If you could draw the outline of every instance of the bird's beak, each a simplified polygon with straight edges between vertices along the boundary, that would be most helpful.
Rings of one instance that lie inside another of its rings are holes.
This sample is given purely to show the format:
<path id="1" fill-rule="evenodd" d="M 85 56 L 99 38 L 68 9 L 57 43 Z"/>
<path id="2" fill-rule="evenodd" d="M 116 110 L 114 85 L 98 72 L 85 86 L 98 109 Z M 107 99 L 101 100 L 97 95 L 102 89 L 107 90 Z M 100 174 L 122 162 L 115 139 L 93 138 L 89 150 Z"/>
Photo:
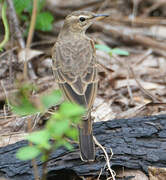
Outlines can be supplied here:
<path id="1" fill-rule="evenodd" d="M 104 18 L 109 16 L 110 15 L 102 14 L 96 14 L 96 16 L 95 14 L 93 18 L 96 20 L 100 20 Z"/>

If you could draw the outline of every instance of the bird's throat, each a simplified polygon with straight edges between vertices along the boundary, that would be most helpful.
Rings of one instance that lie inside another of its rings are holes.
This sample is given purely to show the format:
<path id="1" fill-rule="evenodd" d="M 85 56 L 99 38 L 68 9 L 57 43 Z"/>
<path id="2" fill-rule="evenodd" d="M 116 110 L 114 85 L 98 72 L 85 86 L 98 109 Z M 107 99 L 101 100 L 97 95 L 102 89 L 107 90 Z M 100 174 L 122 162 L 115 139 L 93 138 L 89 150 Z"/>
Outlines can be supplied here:
<path id="1" fill-rule="evenodd" d="M 72 27 L 65 24 L 64 25 L 61 30 L 59 36 L 60 38 L 64 38 L 73 37 L 74 38 L 75 37 L 76 38 L 81 36 L 85 36 L 85 31 L 78 29 L 72 28 Z"/>

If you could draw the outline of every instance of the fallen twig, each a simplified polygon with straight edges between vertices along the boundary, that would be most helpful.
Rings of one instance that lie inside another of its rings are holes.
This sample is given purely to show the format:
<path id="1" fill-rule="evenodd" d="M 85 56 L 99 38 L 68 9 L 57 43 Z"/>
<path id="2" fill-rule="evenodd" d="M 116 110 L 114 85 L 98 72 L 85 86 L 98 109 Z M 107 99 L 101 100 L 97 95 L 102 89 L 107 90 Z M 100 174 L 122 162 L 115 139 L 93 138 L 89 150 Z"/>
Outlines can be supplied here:
<path id="1" fill-rule="evenodd" d="M 112 177 L 111 176 L 112 180 L 115 180 L 116 173 L 111 169 L 110 162 L 109 163 L 110 160 L 106 151 L 103 146 L 99 143 L 95 137 L 94 135 L 93 137 L 94 141 L 96 145 L 100 147 L 103 151 L 105 155 L 106 161 L 107 166 L 110 173 Z M 112 149 L 110 147 L 111 153 L 111 159 L 113 155 Z"/>

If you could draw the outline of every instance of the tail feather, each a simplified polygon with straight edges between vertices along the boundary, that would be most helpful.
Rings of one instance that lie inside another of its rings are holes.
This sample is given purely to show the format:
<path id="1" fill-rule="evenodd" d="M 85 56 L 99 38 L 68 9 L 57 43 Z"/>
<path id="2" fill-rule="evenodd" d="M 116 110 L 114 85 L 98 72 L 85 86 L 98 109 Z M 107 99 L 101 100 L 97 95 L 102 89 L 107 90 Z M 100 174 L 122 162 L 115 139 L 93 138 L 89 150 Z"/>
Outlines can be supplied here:
<path id="1" fill-rule="evenodd" d="M 91 119 L 87 119 L 89 120 L 83 120 L 82 125 L 82 127 L 79 127 L 79 136 L 80 150 L 80 154 L 82 161 L 94 161 L 95 157 L 95 148 L 93 139 L 92 126 Z"/>

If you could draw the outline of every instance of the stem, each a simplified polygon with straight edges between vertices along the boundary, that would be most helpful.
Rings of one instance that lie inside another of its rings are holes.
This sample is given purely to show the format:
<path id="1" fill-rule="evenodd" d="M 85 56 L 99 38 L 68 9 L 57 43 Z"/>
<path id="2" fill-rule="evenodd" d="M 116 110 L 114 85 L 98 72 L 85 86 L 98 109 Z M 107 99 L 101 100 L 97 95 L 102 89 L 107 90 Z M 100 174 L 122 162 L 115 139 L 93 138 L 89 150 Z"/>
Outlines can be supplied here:
<path id="1" fill-rule="evenodd" d="M 26 44 L 26 48 L 30 48 L 30 47 L 32 40 L 35 27 L 36 22 L 37 10 L 37 4 L 38 0 L 33 0 L 33 9 L 31 19 L 30 26 L 28 34 L 28 36 Z"/>
<path id="2" fill-rule="evenodd" d="M 28 31 L 28 36 L 26 44 L 26 49 L 29 49 L 31 44 L 34 32 L 36 22 L 37 10 L 37 4 L 38 0 L 33 0 L 33 9 L 31 18 L 29 32 Z M 27 55 L 28 52 L 26 51 L 25 56 L 24 69 L 24 73 L 23 73 L 24 75 L 24 79 L 27 79 L 28 75 L 27 77 L 27 68 L 28 70 L 27 65 L 28 64 L 26 59 Z"/>
<path id="3" fill-rule="evenodd" d="M 2 51 L 2 49 L 7 42 L 8 42 L 9 38 L 9 27 L 6 14 L 7 5 L 6 2 L 3 2 L 2 5 L 2 20 L 4 25 L 5 33 L 3 41 L 0 43 L 0 51 Z"/>
<path id="4" fill-rule="evenodd" d="M 36 160 L 34 159 L 32 159 L 31 163 L 32 161 L 32 165 L 34 170 L 34 174 L 35 180 L 39 180 L 38 168 L 37 167 Z"/>
<path id="5" fill-rule="evenodd" d="M 42 175 L 41 180 L 46 180 L 47 176 L 47 165 L 49 158 L 49 157 L 53 150 L 53 146 L 50 150 L 45 150 L 45 152 L 43 153 L 45 157 L 45 159 L 42 166 Z"/>
<path id="6" fill-rule="evenodd" d="M 37 160 L 33 159 L 31 161 L 33 168 L 35 180 L 39 180 L 39 175 L 37 166 L 36 161 Z M 32 130 L 31 126 L 32 128 L 31 118 L 29 118 L 28 121 L 28 131 L 30 134 Z M 32 142 L 29 142 L 29 146 L 33 146 Z"/>
<path id="7" fill-rule="evenodd" d="M 28 48 L 29 50 L 32 39 L 34 31 L 36 21 L 37 9 L 37 4 L 38 0 L 33 0 L 33 9 L 31 18 L 30 27 L 28 35 L 27 43 L 26 44 L 25 59 L 24 65 L 24 69 L 23 73 L 24 79 L 28 79 L 28 71 L 27 67 L 28 63 L 27 60 L 26 56 L 27 58 L 27 52 L 28 54 L 27 50 Z M 35 159 L 32 159 L 32 163 L 34 171 L 35 180 L 39 180 L 38 170 L 37 166 L 36 161 Z M 29 118 L 28 121 L 28 129 L 30 133 L 32 130 L 32 125 L 31 118 Z M 31 141 L 30 143 L 29 143 L 31 147 L 32 145 Z"/>
<path id="8" fill-rule="evenodd" d="M 43 164 L 42 169 L 42 176 L 41 180 L 46 180 L 47 172 L 47 166 L 48 156 L 47 159 Z"/>

